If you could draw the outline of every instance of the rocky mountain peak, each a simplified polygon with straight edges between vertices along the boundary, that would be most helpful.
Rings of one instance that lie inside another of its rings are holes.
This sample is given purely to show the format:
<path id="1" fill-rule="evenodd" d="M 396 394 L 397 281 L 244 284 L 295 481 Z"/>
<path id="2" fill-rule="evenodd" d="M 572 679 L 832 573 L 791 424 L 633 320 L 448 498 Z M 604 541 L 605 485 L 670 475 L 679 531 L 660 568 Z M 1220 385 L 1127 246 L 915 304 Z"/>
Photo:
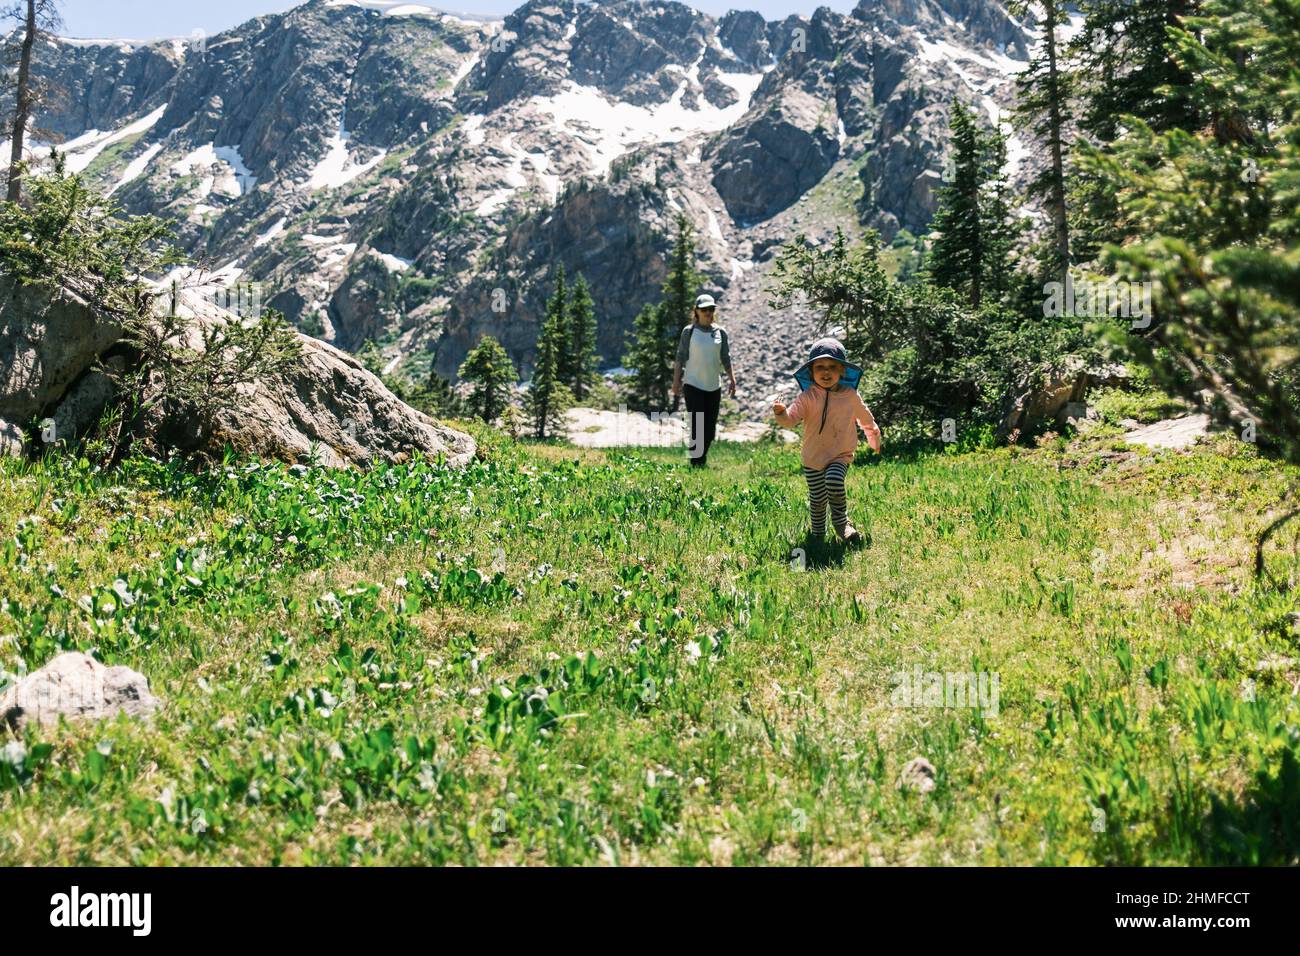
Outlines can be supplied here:
<path id="1" fill-rule="evenodd" d="M 421 376 L 430 364 L 451 375 L 482 333 L 496 334 L 526 374 L 554 265 L 585 274 L 597 299 L 600 347 L 607 365 L 619 365 L 631 319 L 645 302 L 656 300 L 676 215 L 685 215 L 697 231 L 701 262 L 741 355 L 761 372 L 741 380 L 744 401 L 758 403 L 765 382 L 800 351 L 811 316 L 770 316 L 761 290 L 778 242 L 800 231 L 814 238 L 873 226 L 889 239 L 902 230 L 922 232 L 934 208 L 949 103 L 960 96 L 993 121 L 1010 99 L 1012 76 L 1023 65 L 1029 37 L 996 0 L 864 0 L 847 16 L 828 10 L 769 21 L 757 12 L 734 10 L 717 19 L 674 0 L 530 0 L 500 20 L 476 19 L 386 0 L 314 0 L 198 41 L 58 41 L 38 51 L 37 68 L 64 94 L 39 117 L 41 126 L 66 139 L 71 164 L 130 210 L 172 217 L 182 244 L 209 264 L 213 283 L 259 281 L 268 301 L 300 328 L 349 349 L 377 342 L 392 369 Z"/>

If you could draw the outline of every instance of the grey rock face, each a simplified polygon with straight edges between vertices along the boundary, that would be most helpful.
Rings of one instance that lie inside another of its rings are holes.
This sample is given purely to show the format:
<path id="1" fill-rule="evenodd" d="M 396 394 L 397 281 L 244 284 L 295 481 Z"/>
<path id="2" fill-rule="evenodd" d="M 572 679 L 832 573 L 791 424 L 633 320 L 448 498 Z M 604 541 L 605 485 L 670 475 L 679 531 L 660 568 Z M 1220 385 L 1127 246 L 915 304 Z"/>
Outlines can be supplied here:
<path id="1" fill-rule="evenodd" d="M 54 424 L 54 434 L 59 439 L 73 439 L 86 433 L 97 423 L 102 412 L 114 396 L 115 388 L 109 376 L 97 369 L 90 369 L 77 380 L 59 402 L 51 418 Z M 121 357 L 114 357 L 110 362 L 119 368 L 123 365 Z"/>
<path id="2" fill-rule="evenodd" d="M 737 129 L 713 154 L 717 170 L 712 181 L 732 217 L 741 222 L 761 221 L 784 209 L 821 179 L 833 164 L 838 154 L 838 142 L 833 131 L 818 121 L 824 114 L 824 101 L 798 88 L 786 92 L 748 125 Z"/>
<path id="3" fill-rule="evenodd" d="M 52 92 L 40 117 L 38 134 L 45 131 L 69 139 L 89 129 L 111 129 L 158 104 L 175 78 L 185 54 L 180 44 L 115 42 L 102 44 L 59 43 L 54 47 L 38 44 L 33 51 L 33 72 L 44 78 Z"/>
<path id="4" fill-rule="evenodd" d="M 42 668 L 27 675 L 0 694 L 0 725 L 20 733 L 30 721 L 43 726 L 57 723 L 61 716 L 70 720 L 92 720 L 109 719 L 121 713 L 140 718 L 148 717 L 156 711 L 160 703 L 150 692 L 148 678 L 124 666 L 107 667 L 85 653 L 66 652 L 57 656 Z"/>
<path id="5" fill-rule="evenodd" d="M 731 10 L 719 22 L 718 37 L 722 45 L 734 52 L 744 65 L 751 69 L 759 69 L 775 61 L 768 35 L 768 24 L 760 14 L 752 11 Z"/>
<path id="6" fill-rule="evenodd" d="M 448 312 L 437 367 L 441 374 L 454 375 L 464 356 L 485 333 L 498 337 L 523 376 L 531 374 L 533 347 L 549 290 L 553 264 L 564 264 L 570 282 L 580 271 L 592 288 L 598 315 L 655 299 L 667 273 L 662 236 L 647 218 L 639 191 L 602 185 L 575 193 L 545 217 L 533 217 L 520 224 L 507 239 L 500 253 L 507 266 L 489 268 L 456 297 Z M 621 363 L 624 328 L 609 322 L 599 325 L 595 350 L 609 366 Z M 497 312 L 495 298 L 505 307 Z"/>
<path id="7" fill-rule="evenodd" d="M 14 423 L 24 423 L 41 413 L 93 364 L 100 354 L 120 338 L 122 329 L 101 313 L 91 308 L 73 292 L 62 290 L 52 296 L 49 289 L 35 286 L 18 286 L 4 279 L 0 284 L 0 417 Z"/>

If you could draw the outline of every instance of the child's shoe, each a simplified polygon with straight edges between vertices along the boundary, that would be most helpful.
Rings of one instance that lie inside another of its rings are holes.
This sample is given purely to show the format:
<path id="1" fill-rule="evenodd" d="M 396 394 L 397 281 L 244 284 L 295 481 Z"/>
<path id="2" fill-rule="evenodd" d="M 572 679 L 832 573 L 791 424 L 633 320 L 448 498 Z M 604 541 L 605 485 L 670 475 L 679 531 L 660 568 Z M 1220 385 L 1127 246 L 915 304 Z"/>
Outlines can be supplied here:
<path id="1" fill-rule="evenodd" d="M 864 540 L 860 532 L 850 524 L 847 524 L 841 537 L 845 544 L 851 546 L 857 546 L 862 544 Z"/>

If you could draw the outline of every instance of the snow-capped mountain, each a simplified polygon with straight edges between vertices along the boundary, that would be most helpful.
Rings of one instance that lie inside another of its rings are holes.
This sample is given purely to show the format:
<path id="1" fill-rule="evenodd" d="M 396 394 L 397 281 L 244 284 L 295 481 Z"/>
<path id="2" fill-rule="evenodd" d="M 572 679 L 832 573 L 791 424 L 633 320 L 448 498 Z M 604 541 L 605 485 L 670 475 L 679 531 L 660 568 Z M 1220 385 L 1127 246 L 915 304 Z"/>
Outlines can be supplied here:
<path id="1" fill-rule="evenodd" d="M 285 13 L 258 17 L 217 36 L 148 42 L 59 40 L 38 51 L 37 69 L 63 94 L 38 117 L 39 127 L 63 137 L 70 165 L 103 186 L 128 210 L 173 217 L 182 243 L 228 281 L 261 281 L 266 299 L 296 323 L 348 349 L 379 340 L 394 367 L 435 365 L 452 374 L 482 333 L 496 334 L 527 374 L 553 262 L 586 275 L 596 300 L 605 364 L 618 365 L 632 318 L 645 302 L 657 299 L 676 213 L 696 225 L 705 269 L 733 338 L 744 405 L 761 404 L 812 331 L 808 313 L 771 314 L 762 291 L 776 245 L 797 232 L 824 239 L 836 228 L 923 231 L 934 207 L 950 101 L 958 95 L 995 121 L 1011 101 L 1013 74 L 1025 66 L 1029 36 L 996 0 L 863 0 L 848 17 L 827 10 L 774 22 L 741 10 L 717 19 L 670 0 L 531 0 L 498 22 L 454 16 L 414 3 L 313 0 Z M 1010 160 L 1019 163 L 1026 147 L 1013 136 Z"/>

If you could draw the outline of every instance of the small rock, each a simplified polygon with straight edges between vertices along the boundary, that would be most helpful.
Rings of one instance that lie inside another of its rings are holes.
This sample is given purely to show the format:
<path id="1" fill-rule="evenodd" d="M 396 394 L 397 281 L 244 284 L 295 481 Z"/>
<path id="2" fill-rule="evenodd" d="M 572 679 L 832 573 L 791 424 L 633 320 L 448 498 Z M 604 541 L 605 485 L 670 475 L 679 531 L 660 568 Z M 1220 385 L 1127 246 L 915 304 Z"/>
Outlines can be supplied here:
<path id="1" fill-rule="evenodd" d="M 935 768 L 924 757 L 918 757 L 910 761 L 902 770 L 897 786 L 901 790 L 926 793 L 934 790 L 936 785 L 935 778 Z"/>
<path id="2" fill-rule="evenodd" d="M 59 655 L 42 668 L 26 676 L 0 695 L 0 724 L 20 732 L 29 720 L 41 725 L 57 723 L 60 716 L 70 719 L 105 719 L 122 712 L 135 717 L 147 717 L 157 709 L 159 702 L 150 692 L 147 678 L 125 666 L 106 667 L 85 653 L 68 652 Z"/>

